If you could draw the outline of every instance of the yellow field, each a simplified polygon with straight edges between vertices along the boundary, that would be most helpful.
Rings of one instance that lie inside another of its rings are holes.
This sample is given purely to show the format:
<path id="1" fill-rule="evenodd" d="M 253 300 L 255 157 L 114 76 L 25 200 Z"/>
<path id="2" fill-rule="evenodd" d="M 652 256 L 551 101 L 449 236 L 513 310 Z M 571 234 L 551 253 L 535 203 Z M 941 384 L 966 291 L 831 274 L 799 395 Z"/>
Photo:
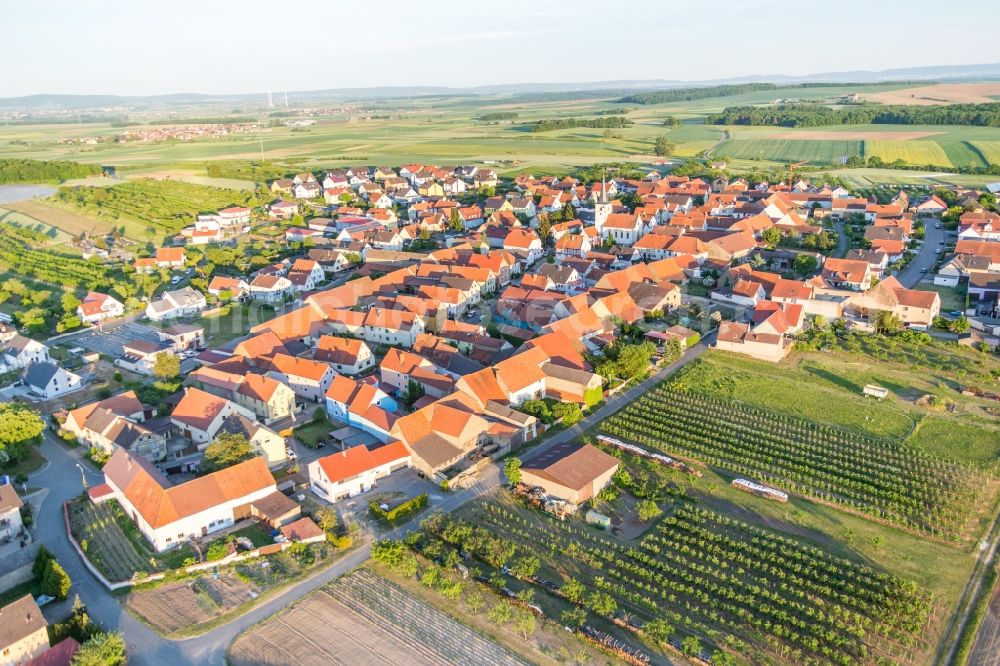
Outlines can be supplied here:
<path id="1" fill-rule="evenodd" d="M 1000 141 L 972 141 L 971 143 L 982 155 L 986 160 L 988 162 L 992 164 L 1000 164 Z"/>
<path id="2" fill-rule="evenodd" d="M 898 159 L 902 159 L 909 164 L 920 165 L 930 164 L 939 165 L 948 165 L 952 162 L 938 143 L 931 141 L 912 141 L 879 139 L 865 140 L 865 157 L 877 156 L 885 162 L 892 162 Z"/>

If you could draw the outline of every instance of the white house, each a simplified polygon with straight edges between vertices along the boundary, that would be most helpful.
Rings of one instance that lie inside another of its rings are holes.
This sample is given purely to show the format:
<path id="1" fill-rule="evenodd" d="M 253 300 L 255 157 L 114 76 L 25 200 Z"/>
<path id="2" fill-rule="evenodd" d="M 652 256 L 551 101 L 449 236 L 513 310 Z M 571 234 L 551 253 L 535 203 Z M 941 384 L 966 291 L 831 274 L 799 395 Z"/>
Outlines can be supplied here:
<path id="1" fill-rule="evenodd" d="M 124 312 L 124 305 L 116 299 L 108 295 L 95 292 L 89 292 L 77 308 L 77 314 L 82 322 L 93 324 L 111 318 L 122 316 Z"/>
<path id="2" fill-rule="evenodd" d="M 127 342 L 122 345 L 124 354 L 122 358 L 116 359 L 115 364 L 128 370 L 149 376 L 153 374 L 153 370 L 158 356 L 162 353 L 174 355 L 173 348 L 169 343 L 161 342 L 154 342 L 140 339 Z"/>
<path id="3" fill-rule="evenodd" d="M 23 525 L 20 510 L 23 504 L 15 489 L 9 482 L 0 486 L 0 538 L 12 539 L 18 536 L 23 530 Z"/>
<path id="4" fill-rule="evenodd" d="M 375 358 L 367 344 L 363 340 L 324 335 L 318 339 L 314 355 L 314 359 L 328 363 L 340 374 L 349 375 L 357 375 L 374 366 Z"/>
<path id="5" fill-rule="evenodd" d="M 33 395 L 43 399 L 50 399 L 80 389 L 83 385 L 83 379 L 78 375 L 65 369 L 51 361 L 33 362 L 27 366 L 23 376 L 23 382 Z"/>
<path id="6" fill-rule="evenodd" d="M 410 467 L 412 460 L 411 455 L 402 442 L 398 441 L 370 450 L 362 444 L 313 461 L 308 467 L 310 487 L 314 494 L 327 501 L 334 502 L 363 493 L 375 487 L 377 480 L 389 476 L 392 472 Z"/>
<path id="7" fill-rule="evenodd" d="M 16 333 L 4 344 L 2 355 L 2 367 L 4 372 L 27 367 L 30 363 L 48 361 L 50 357 L 48 347 L 41 343 Z"/>
<path id="8" fill-rule="evenodd" d="M 253 299 L 267 303 L 273 304 L 282 302 L 285 298 L 293 289 L 293 284 L 289 279 L 283 276 L 267 274 L 259 274 L 250 284 L 250 292 Z"/>
<path id="9" fill-rule="evenodd" d="M 180 432 L 183 438 L 198 445 L 199 449 L 204 449 L 215 437 L 226 418 L 233 414 L 241 414 L 255 421 L 255 416 L 252 411 L 231 401 L 189 386 L 169 417 L 170 421 Z"/>
<path id="10" fill-rule="evenodd" d="M 206 308 L 207 303 L 204 295 L 190 287 L 189 285 L 179 290 L 165 292 L 159 300 L 148 303 L 146 310 L 146 315 L 150 320 L 159 321 L 191 316 L 200 312 Z"/>
<path id="11" fill-rule="evenodd" d="M 636 214 L 622 213 L 610 214 L 599 229 L 603 240 L 611 239 L 617 245 L 632 246 L 643 236 L 645 228 L 640 216 Z"/>
<path id="12" fill-rule="evenodd" d="M 117 500 L 126 514 L 159 553 L 192 539 L 200 538 L 231 526 L 238 521 L 251 516 L 251 504 L 277 492 L 276 484 L 263 458 L 257 457 L 173 487 L 152 464 L 140 456 L 118 448 L 103 469 L 110 496 Z"/>
<path id="13" fill-rule="evenodd" d="M 269 367 L 269 375 L 285 384 L 294 391 L 297 396 L 305 400 L 317 403 L 322 402 L 324 394 L 337 374 L 330 365 L 321 361 L 299 358 L 278 352 L 272 357 Z"/>
<path id="14" fill-rule="evenodd" d="M 390 441 L 389 433 L 396 420 L 395 412 L 398 406 L 395 400 L 374 384 L 338 375 L 334 379 L 326 393 L 325 400 L 327 413 L 330 418 L 352 425 L 375 436 L 384 443 Z"/>

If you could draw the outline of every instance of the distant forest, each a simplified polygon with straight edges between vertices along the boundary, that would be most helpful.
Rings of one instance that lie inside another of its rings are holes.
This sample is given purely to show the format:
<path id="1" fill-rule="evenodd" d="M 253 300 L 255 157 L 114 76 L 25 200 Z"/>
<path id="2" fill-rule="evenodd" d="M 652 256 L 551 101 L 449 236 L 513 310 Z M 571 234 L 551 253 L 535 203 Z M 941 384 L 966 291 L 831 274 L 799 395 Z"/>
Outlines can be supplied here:
<path id="1" fill-rule="evenodd" d="M 563 119 L 551 119 L 536 121 L 528 126 L 532 132 L 541 132 L 561 129 L 576 128 L 580 127 L 585 128 L 621 128 L 629 126 L 633 124 L 631 120 L 622 116 L 609 116 L 605 117 L 588 119 L 567 118 Z"/>
<path id="2" fill-rule="evenodd" d="M 518 117 L 518 112 L 494 112 L 484 114 L 477 117 L 476 120 L 485 122 L 494 121 L 513 120 Z"/>
<path id="3" fill-rule="evenodd" d="M 671 89 L 657 91 L 637 93 L 625 96 L 615 101 L 622 103 L 628 103 L 645 105 L 687 101 L 717 97 L 733 96 L 757 91 L 807 89 L 830 87 L 863 87 L 885 85 L 891 84 L 896 85 L 908 83 L 903 81 L 893 82 L 882 82 L 860 83 L 812 82 L 793 84 L 755 83 L 733 84 L 726 84 L 714 86 Z"/>
<path id="4" fill-rule="evenodd" d="M 854 107 L 837 109 L 815 104 L 796 104 L 773 106 L 739 106 L 726 108 L 721 113 L 709 115 L 706 119 L 706 124 L 728 125 L 772 125 L 790 127 L 808 127 L 834 125 L 886 124 L 913 125 L 955 125 L 1000 127 L 1000 103 L 980 104 L 961 104 L 937 106 L 899 105 L 862 105 Z"/>
<path id="5" fill-rule="evenodd" d="M 21 183 L 37 183 L 56 182 L 64 180 L 101 175 L 103 171 L 99 165 L 85 164 L 69 161 L 43 161 L 27 159 L 0 159 L 0 184 Z"/>

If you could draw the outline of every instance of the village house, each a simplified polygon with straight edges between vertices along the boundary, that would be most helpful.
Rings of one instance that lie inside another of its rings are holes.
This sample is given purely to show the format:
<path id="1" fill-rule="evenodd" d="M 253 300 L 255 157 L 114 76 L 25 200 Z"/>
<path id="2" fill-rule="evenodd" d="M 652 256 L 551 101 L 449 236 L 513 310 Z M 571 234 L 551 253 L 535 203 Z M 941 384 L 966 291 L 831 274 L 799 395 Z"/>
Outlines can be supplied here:
<path id="1" fill-rule="evenodd" d="M 170 421 L 184 439 L 197 445 L 200 450 L 204 450 L 215 437 L 227 417 L 235 413 L 253 418 L 253 412 L 231 401 L 193 387 L 184 388 L 184 394 L 170 415 Z"/>
<path id="2" fill-rule="evenodd" d="M 296 394 L 288 385 L 271 377 L 252 373 L 247 373 L 237 380 L 238 384 L 232 392 L 233 398 L 237 404 L 250 410 L 261 421 L 266 425 L 292 416 L 299 411 L 296 404 Z"/>
<path id="3" fill-rule="evenodd" d="M 325 401 L 327 415 L 332 419 L 355 427 L 374 436 L 385 444 L 390 441 L 390 431 L 396 421 L 395 413 L 398 408 L 396 401 L 373 383 L 352 379 L 342 375 L 337 375 L 326 392 Z"/>
<path id="4" fill-rule="evenodd" d="M 141 457 L 119 448 L 111 457 L 103 469 L 106 484 L 124 511 L 157 552 L 161 552 L 226 528 L 251 516 L 251 504 L 277 492 L 275 481 L 262 458 L 257 457 L 173 487 L 157 468 Z"/>
<path id="5" fill-rule="evenodd" d="M 276 304 L 281 303 L 290 295 L 293 290 L 293 283 L 287 278 L 280 275 L 262 274 L 258 274 L 249 285 L 249 289 L 251 296 L 254 300 L 270 304 Z"/>
<path id="6" fill-rule="evenodd" d="M 168 343 L 171 349 L 176 352 L 201 348 L 205 346 L 204 327 L 196 324 L 178 323 L 157 331 L 160 342 Z"/>
<path id="7" fill-rule="evenodd" d="M 5 665 L 20 665 L 41 657 L 50 647 L 46 620 L 32 595 L 26 595 L 0 608 L 0 662 Z"/>
<path id="8" fill-rule="evenodd" d="M 869 289 L 872 281 L 871 265 L 866 261 L 860 260 L 839 259 L 829 256 L 824 262 L 821 273 L 821 277 L 830 287 L 862 291 Z"/>
<path id="9" fill-rule="evenodd" d="M 322 402 L 324 394 L 337 374 L 329 364 L 321 361 L 295 357 L 282 353 L 275 353 L 268 363 L 269 375 L 281 381 L 291 388 L 298 397 L 309 402 L 318 403 Z"/>
<path id="10" fill-rule="evenodd" d="M 86 295 L 77 309 L 77 315 L 84 324 L 94 324 L 108 319 L 122 316 L 124 312 L 124 305 L 116 299 L 108 295 L 91 291 Z"/>
<path id="11" fill-rule="evenodd" d="M 32 395 L 42 399 L 51 399 L 78 390 L 84 386 L 83 378 L 51 361 L 37 361 L 29 364 L 25 369 L 22 376 L 22 381 Z"/>
<path id="12" fill-rule="evenodd" d="M 375 488 L 378 479 L 384 478 L 396 471 L 409 468 L 412 461 L 412 455 L 401 442 L 397 441 L 371 449 L 363 445 L 355 446 L 331 455 L 322 457 L 310 463 L 308 469 L 310 488 L 319 498 L 332 503 L 357 495 Z"/>
<path id="13" fill-rule="evenodd" d="M 192 316 L 204 310 L 208 306 L 204 295 L 187 285 L 179 290 L 164 292 L 160 299 L 148 304 L 145 312 L 147 317 L 153 321 L 159 321 Z"/>
<path id="14" fill-rule="evenodd" d="M 230 299 L 238 299 L 245 294 L 249 293 L 250 289 L 249 285 L 244 279 L 225 276 L 214 276 L 208 284 L 207 292 L 221 299 L 227 294 Z"/>
<path id="15" fill-rule="evenodd" d="M 162 354 L 175 355 L 172 348 L 168 343 L 141 339 L 123 342 L 123 356 L 115 361 L 116 365 L 127 370 L 148 376 L 152 376 L 158 356 Z"/>
<path id="16" fill-rule="evenodd" d="M 890 276 L 864 292 L 850 297 L 845 305 L 845 311 L 849 316 L 872 321 L 878 311 L 886 311 L 898 316 L 905 326 L 919 330 L 925 330 L 931 326 L 935 317 L 940 316 L 941 302 L 939 294 L 933 291 L 912 290 L 903 287 L 894 276 Z"/>
<path id="17" fill-rule="evenodd" d="M 521 482 L 533 487 L 540 487 L 549 495 L 575 504 L 579 504 L 596 497 L 611 481 L 619 466 L 618 459 L 589 444 L 580 444 L 567 442 L 556 445 L 541 453 L 530 456 L 521 464 Z"/>
<path id="18" fill-rule="evenodd" d="M 766 332 L 757 333 L 753 329 L 751 323 L 723 321 L 719 327 L 715 345 L 717 349 L 729 351 L 747 355 L 760 360 L 776 362 L 789 354 L 792 348 L 792 340 L 783 335 Z"/>
<path id="19" fill-rule="evenodd" d="M 45 362 L 50 360 L 49 348 L 44 344 L 21 335 L 19 333 L 15 333 L 5 341 L 2 348 L 2 371 L 7 372 L 18 369 L 22 369 L 35 362 Z"/>
<path id="20" fill-rule="evenodd" d="M 351 376 L 360 374 L 375 366 L 375 359 L 369 347 L 363 340 L 324 335 L 317 341 L 313 359 L 327 363 L 335 369 L 339 374 Z"/>

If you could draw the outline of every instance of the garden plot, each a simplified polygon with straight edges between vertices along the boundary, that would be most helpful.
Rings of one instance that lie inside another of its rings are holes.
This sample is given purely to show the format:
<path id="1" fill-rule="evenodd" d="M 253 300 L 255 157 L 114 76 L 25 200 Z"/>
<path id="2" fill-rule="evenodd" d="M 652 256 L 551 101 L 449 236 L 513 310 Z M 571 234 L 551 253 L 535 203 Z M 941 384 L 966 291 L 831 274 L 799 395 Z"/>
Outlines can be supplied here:
<path id="1" fill-rule="evenodd" d="M 292 664 L 306 666 L 325 664 L 349 666 L 362 663 L 383 664 L 394 666 L 422 666 L 482 664 L 519 665 L 526 662 L 446 615 L 407 593 L 396 585 L 367 571 L 358 571 L 308 597 L 285 612 L 257 626 L 236 640 L 229 651 L 228 662 L 235 666 Z"/>
<path id="2" fill-rule="evenodd" d="M 193 625 L 203 624 L 255 598 L 258 593 L 256 586 L 247 583 L 232 575 L 224 573 L 217 578 L 207 575 L 188 580 L 167 583 L 146 589 L 139 589 L 128 595 L 127 608 L 146 622 L 164 633 L 172 633 Z"/>

